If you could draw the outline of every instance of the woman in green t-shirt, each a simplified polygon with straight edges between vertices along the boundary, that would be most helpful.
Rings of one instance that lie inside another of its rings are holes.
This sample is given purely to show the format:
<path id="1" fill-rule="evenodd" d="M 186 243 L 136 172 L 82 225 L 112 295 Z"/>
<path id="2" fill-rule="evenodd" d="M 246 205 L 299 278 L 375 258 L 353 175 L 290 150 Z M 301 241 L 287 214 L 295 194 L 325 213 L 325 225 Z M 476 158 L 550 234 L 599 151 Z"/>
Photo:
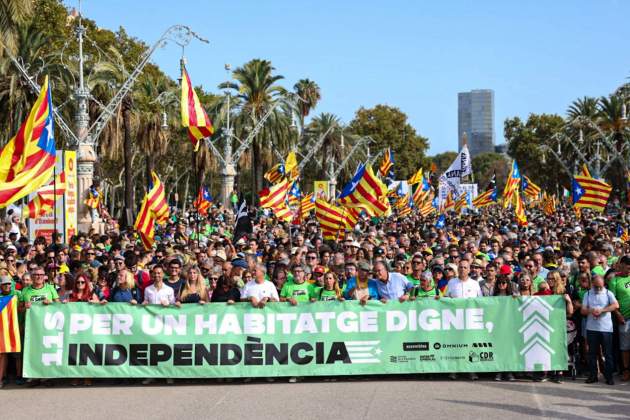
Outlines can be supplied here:
<path id="1" fill-rule="evenodd" d="M 338 283 L 337 275 L 333 272 L 329 272 L 324 275 L 324 282 L 323 287 L 319 289 L 313 301 L 317 300 L 320 301 L 343 301 L 344 299 L 342 296 L 341 290 Z"/>

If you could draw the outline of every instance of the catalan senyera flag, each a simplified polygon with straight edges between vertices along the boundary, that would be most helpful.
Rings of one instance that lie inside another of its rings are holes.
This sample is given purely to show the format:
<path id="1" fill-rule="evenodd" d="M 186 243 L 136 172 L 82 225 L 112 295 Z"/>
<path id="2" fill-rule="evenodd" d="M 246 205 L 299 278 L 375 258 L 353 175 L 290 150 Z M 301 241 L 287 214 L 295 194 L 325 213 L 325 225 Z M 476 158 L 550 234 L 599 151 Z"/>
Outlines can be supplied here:
<path id="1" fill-rule="evenodd" d="M 346 216 L 347 209 L 332 204 L 322 199 L 316 199 L 315 204 L 315 214 L 322 230 L 329 239 L 336 237 L 339 231 L 345 230 Z"/>
<path id="2" fill-rule="evenodd" d="M 344 214 L 345 218 L 344 219 L 345 229 L 348 230 L 353 230 L 357 224 L 359 220 L 360 216 L 360 210 L 359 210 L 355 208 L 344 208 Z"/>
<path id="3" fill-rule="evenodd" d="M 36 218 L 48 214 L 53 211 L 56 200 L 64 195 L 66 187 L 65 178 L 65 171 L 63 171 L 58 175 L 56 176 L 54 181 L 52 181 L 46 186 L 40 188 L 34 198 L 28 202 L 22 213 L 22 218 Z"/>
<path id="4" fill-rule="evenodd" d="M 166 223 L 170 215 L 170 212 L 166 198 L 164 186 L 159 179 L 156 173 L 152 171 L 152 184 L 143 199 L 141 207 L 134 224 L 134 228 L 138 233 L 145 249 L 151 249 L 154 243 L 154 228 L 156 223 L 161 225 Z"/>
<path id="5" fill-rule="evenodd" d="M 162 225 L 167 222 L 170 216 L 170 212 L 166 198 L 164 186 L 155 172 L 152 171 L 152 185 L 147 194 L 148 204 L 157 224 Z"/>
<path id="6" fill-rule="evenodd" d="M 277 219 L 287 222 L 291 221 L 293 217 L 293 214 L 287 204 L 287 196 L 291 185 L 288 179 L 284 179 L 284 180 L 259 193 L 261 207 L 271 209 Z"/>
<path id="7" fill-rule="evenodd" d="M 398 209 L 399 210 L 403 208 L 404 207 L 408 206 L 408 201 L 410 197 L 410 195 L 411 194 L 407 193 L 406 194 L 399 198 L 394 204 L 394 208 Z"/>
<path id="8" fill-rule="evenodd" d="M 191 82 L 188 74 L 184 65 L 182 65 L 181 99 L 180 103 L 181 111 L 182 126 L 187 128 L 189 138 L 193 145 L 194 150 L 197 151 L 201 140 L 212 135 L 215 132 L 212 124 L 201 104 Z"/>
<path id="9" fill-rule="evenodd" d="M 379 168 L 379 172 L 382 177 L 386 177 L 391 175 L 391 170 L 393 166 L 394 162 L 393 155 L 390 148 L 387 148 L 384 154 L 383 160 Z"/>
<path id="10" fill-rule="evenodd" d="M 572 196 L 574 208 L 590 208 L 599 212 L 603 212 L 608 201 L 612 188 L 610 185 L 603 181 L 597 180 L 593 178 L 580 175 L 576 175 L 573 180 L 572 185 Z"/>
<path id="11" fill-rule="evenodd" d="M 278 163 L 271 168 L 264 174 L 264 178 L 271 183 L 275 184 L 282 180 L 285 175 L 285 169 L 283 163 Z"/>
<path id="12" fill-rule="evenodd" d="M 628 234 L 628 230 L 624 228 L 620 225 L 618 225 L 617 228 L 617 237 L 619 237 L 622 242 L 628 242 L 629 238 L 630 240 L 630 235 Z"/>
<path id="13" fill-rule="evenodd" d="M 315 202 L 314 193 L 307 193 L 300 201 L 300 216 L 304 221 L 310 212 L 311 211 L 315 209 Z"/>
<path id="14" fill-rule="evenodd" d="M 193 203 L 193 205 L 197 210 L 199 214 L 203 216 L 207 216 L 208 211 L 212 204 L 212 197 L 206 185 L 201 186 L 197 197 Z"/>
<path id="15" fill-rule="evenodd" d="M 527 226 L 528 223 L 522 199 L 521 198 L 520 194 L 517 190 L 516 193 L 512 195 L 514 210 L 518 226 Z"/>
<path id="16" fill-rule="evenodd" d="M 518 192 L 521 181 L 521 174 L 517 164 L 514 159 L 511 170 L 506 182 L 503 193 L 503 205 L 506 209 L 513 200 L 513 195 Z"/>
<path id="17" fill-rule="evenodd" d="M 138 233 L 144 247 L 148 250 L 152 248 L 154 243 L 154 233 L 155 219 L 148 200 L 148 194 L 145 194 L 141 207 L 134 224 L 134 228 Z"/>
<path id="18" fill-rule="evenodd" d="M 587 165 L 584 163 L 581 168 L 580 173 L 580 175 L 587 177 L 592 177 Z"/>
<path id="19" fill-rule="evenodd" d="M 421 167 L 412 177 L 407 180 L 408 185 L 414 185 L 423 181 L 423 170 Z"/>
<path id="20" fill-rule="evenodd" d="M 46 76 L 38 97 L 25 120 L 20 127 L 17 133 L 0 151 L 0 209 L 7 206 L 35 191 L 43 185 L 53 174 L 56 153 L 54 133 L 54 124 L 52 98 L 47 76 Z"/>
<path id="21" fill-rule="evenodd" d="M 18 304 L 18 296 L 0 296 L 0 353 L 19 353 L 21 350 L 21 340 L 19 328 L 17 312 Z"/>
<path id="22" fill-rule="evenodd" d="M 454 208 L 455 213 L 460 214 L 463 209 L 464 208 L 468 206 L 467 198 L 469 193 L 465 192 L 461 194 L 460 194 L 459 198 L 455 201 Z"/>
<path id="23" fill-rule="evenodd" d="M 531 181 L 527 176 L 523 175 L 522 178 L 522 186 L 523 192 L 525 196 L 532 200 L 537 200 L 540 198 L 541 188 Z"/>
<path id="24" fill-rule="evenodd" d="M 361 165 L 352 179 L 343 189 L 338 201 L 340 205 L 351 208 L 362 208 L 370 215 L 379 217 L 391 213 L 389 203 L 386 198 L 387 192 L 387 188 L 383 183 L 373 172 L 369 165 Z"/>

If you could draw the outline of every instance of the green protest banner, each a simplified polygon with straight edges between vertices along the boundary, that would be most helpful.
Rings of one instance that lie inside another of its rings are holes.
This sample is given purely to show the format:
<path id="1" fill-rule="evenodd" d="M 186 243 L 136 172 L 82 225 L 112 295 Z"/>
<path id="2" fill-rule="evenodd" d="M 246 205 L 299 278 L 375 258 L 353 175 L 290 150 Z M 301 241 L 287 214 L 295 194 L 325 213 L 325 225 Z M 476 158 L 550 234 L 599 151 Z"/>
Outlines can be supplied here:
<path id="1" fill-rule="evenodd" d="M 249 304 L 184 305 L 180 308 L 121 304 L 94 305 L 78 303 L 42 305 L 34 304 L 27 314 L 24 371 L 26 377 L 166 377 L 175 378 L 337 375 L 442 372 L 505 372 L 567 369 L 565 302 L 560 296 L 519 298 L 501 297 L 470 299 L 428 299 L 412 302 L 371 302 L 361 307 L 356 301 L 307 303 L 293 307 L 286 303 L 269 304 L 263 309 L 252 308 Z"/>

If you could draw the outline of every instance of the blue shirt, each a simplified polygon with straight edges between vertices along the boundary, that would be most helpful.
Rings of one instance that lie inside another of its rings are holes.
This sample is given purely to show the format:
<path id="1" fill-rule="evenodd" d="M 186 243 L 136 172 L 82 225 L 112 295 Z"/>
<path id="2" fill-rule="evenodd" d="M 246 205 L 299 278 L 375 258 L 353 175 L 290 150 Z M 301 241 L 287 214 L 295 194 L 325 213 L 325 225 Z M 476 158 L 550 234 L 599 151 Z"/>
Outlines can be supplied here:
<path id="1" fill-rule="evenodd" d="M 377 285 L 377 281 L 369 279 L 367 283 L 370 299 L 379 300 L 379 295 Z M 351 277 L 347 282 L 346 287 L 344 291 L 344 299 L 353 299 L 354 297 L 349 295 L 349 293 L 352 289 L 356 288 L 357 284 L 356 277 Z"/>
<path id="2" fill-rule="evenodd" d="M 606 289 L 602 289 L 599 293 L 592 287 L 584 296 L 581 303 L 589 308 L 603 308 L 617 301 L 613 293 Z M 599 315 L 596 319 L 590 312 L 586 321 L 586 330 L 604 332 L 613 332 L 613 326 L 611 312 L 605 312 Z"/>
<path id="3" fill-rule="evenodd" d="M 399 273 L 393 272 L 389 274 L 388 282 L 384 282 L 380 280 L 376 280 L 378 293 L 381 299 L 396 300 L 403 296 L 407 292 L 413 288 L 413 284 L 403 275 Z"/>

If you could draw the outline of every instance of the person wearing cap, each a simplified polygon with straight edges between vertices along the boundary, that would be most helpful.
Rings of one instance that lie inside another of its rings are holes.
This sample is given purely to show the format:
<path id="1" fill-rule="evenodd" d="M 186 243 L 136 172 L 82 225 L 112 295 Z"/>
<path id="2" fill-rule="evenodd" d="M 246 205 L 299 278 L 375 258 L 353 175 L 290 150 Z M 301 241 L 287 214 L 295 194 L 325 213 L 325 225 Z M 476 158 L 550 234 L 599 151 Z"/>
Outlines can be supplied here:
<path id="1" fill-rule="evenodd" d="M 374 280 L 370 279 L 370 275 L 372 271 L 372 267 L 365 261 L 360 261 L 357 265 L 357 273 L 356 277 L 348 279 L 345 290 L 343 294 L 344 298 L 347 299 L 358 300 L 361 304 L 365 304 L 369 299 L 379 300 L 378 286 Z"/>
<path id="2" fill-rule="evenodd" d="M 619 348 L 621 352 L 621 361 L 622 381 L 626 382 L 630 380 L 630 256 L 626 255 L 621 257 L 617 265 L 619 270 L 609 285 L 609 289 L 613 294 L 618 302 L 619 307 L 614 313 L 615 319 L 619 326 Z"/>
<path id="3" fill-rule="evenodd" d="M 476 258 L 472 261 L 471 266 L 471 271 L 470 275 L 471 279 L 476 281 L 479 282 L 483 280 L 482 274 L 485 266 L 484 262 L 480 259 Z"/>

